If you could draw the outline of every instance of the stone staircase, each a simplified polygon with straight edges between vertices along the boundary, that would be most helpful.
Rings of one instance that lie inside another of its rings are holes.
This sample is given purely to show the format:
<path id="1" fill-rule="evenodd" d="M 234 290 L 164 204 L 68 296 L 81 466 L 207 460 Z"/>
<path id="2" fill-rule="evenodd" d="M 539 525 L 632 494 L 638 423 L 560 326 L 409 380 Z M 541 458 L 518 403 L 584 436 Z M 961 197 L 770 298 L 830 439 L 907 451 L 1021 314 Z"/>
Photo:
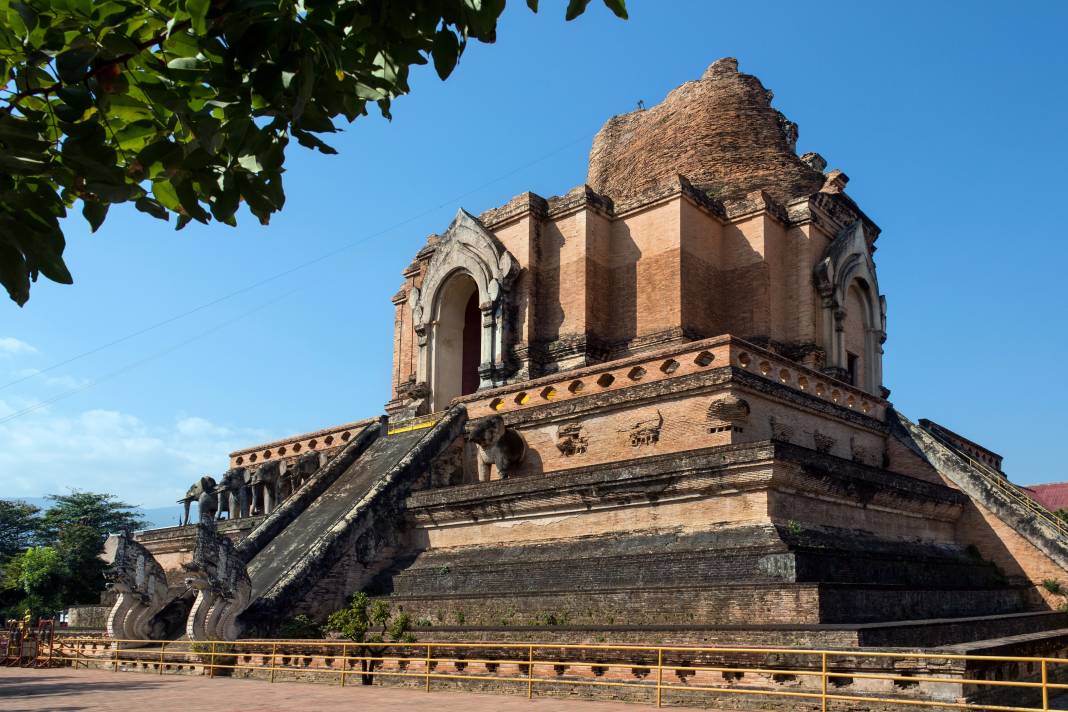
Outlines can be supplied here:
<path id="1" fill-rule="evenodd" d="M 342 607 L 349 592 L 360 589 L 362 580 L 374 575 L 398 547 L 404 501 L 416 481 L 429 470 L 431 460 L 459 436 L 467 418 L 462 405 L 445 413 L 432 427 L 381 434 L 297 516 L 247 560 L 252 592 L 250 604 L 241 615 L 246 633 L 271 631 L 281 621 L 299 611 L 322 613 Z"/>
<path id="2" fill-rule="evenodd" d="M 940 427 L 928 421 L 921 421 L 926 427 L 914 423 L 892 408 L 887 415 L 892 435 L 928 463 L 941 475 L 1012 529 L 1068 574 L 1068 524 L 1045 508 L 1008 480 L 1003 473 L 972 457 L 942 434 Z"/>

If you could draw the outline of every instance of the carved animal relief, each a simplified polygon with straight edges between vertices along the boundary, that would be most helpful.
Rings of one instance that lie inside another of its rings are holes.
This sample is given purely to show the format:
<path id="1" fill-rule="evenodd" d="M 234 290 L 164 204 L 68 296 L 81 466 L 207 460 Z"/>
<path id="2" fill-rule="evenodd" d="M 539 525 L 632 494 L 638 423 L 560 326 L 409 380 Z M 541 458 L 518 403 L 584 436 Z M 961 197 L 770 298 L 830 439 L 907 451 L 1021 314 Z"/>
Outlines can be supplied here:
<path id="1" fill-rule="evenodd" d="M 815 430 L 813 434 L 813 440 L 815 449 L 819 452 L 825 454 L 829 453 L 833 448 L 836 443 L 835 439 L 829 436 L 822 434 L 819 430 Z"/>
<path id="2" fill-rule="evenodd" d="M 459 439 L 432 461 L 430 469 L 431 480 L 430 487 L 443 487 L 461 484 L 464 479 L 463 475 L 464 465 L 464 440 Z"/>
<path id="3" fill-rule="evenodd" d="M 868 449 L 858 443 L 855 438 L 850 437 L 851 459 L 856 463 L 868 465 L 876 465 L 875 459 L 876 455 Z"/>
<path id="4" fill-rule="evenodd" d="M 750 413 L 750 406 L 745 400 L 732 396 L 725 396 L 712 401 L 707 410 L 707 416 L 708 432 L 712 433 L 725 432 L 744 432 L 744 427 L 748 424 Z"/>
<path id="5" fill-rule="evenodd" d="M 661 413 L 658 409 L 656 412 L 656 418 L 643 420 L 636 423 L 629 429 L 621 432 L 628 433 L 631 446 L 636 448 L 656 444 L 659 440 L 664 421 Z"/>
<path id="6" fill-rule="evenodd" d="M 192 561 L 182 564 L 189 575 L 185 582 L 196 591 L 196 598 L 187 618 L 186 633 L 191 640 L 232 640 L 238 637 L 236 618 L 248 604 L 251 594 L 251 585 L 246 566 L 230 539 L 218 533 L 214 520 L 202 520 L 198 525 Z"/>
<path id="7" fill-rule="evenodd" d="M 585 430 L 580 423 L 573 423 L 564 425 L 558 427 L 556 438 L 556 447 L 564 457 L 570 457 L 578 454 L 582 454 L 587 451 L 588 441 Z"/>
<path id="8" fill-rule="evenodd" d="M 111 554 L 111 563 L 104 573 L 108 589 L 118 595 L 109 612 L 106 625 L 109 636 L 119 639 L 142 640 L 156 637 L 152 624 L 154 618 L 171 599 L 164 570 L 148 550 L 126 531 L 109 539 L 104 550 Z"/>
<path id="9" fill-rule="evenodd" d="M 769 416 L 769 425 L 771 432 L 772 439 L 787 442 L 791 442 L 794 432 L 794 428 L 790 425 L 778 420 L 773 416 Z"/>

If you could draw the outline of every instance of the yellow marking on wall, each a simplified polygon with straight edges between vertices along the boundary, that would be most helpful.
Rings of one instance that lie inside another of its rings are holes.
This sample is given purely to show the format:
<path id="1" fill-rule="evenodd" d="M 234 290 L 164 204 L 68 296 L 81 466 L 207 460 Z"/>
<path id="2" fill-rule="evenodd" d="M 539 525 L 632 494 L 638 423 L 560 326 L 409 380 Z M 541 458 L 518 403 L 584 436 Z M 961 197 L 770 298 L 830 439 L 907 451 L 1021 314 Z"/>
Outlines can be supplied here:
<path id="1" fill-rule="evenodd" d="M 392 435 L 399 434 L 416 430 L 429 428 L 434 426 L 439 421 L 435 420 L 406 425 L 401 425 L 396 428 L 387 430 L 387 436 Z"/>

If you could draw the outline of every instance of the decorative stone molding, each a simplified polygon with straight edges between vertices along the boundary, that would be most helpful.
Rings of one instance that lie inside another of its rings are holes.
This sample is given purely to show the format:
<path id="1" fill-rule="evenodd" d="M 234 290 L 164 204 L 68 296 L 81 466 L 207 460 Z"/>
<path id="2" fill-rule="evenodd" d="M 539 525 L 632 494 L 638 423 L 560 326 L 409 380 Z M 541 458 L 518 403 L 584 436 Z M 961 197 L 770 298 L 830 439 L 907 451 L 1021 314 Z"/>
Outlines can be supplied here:
<path id="1" fill-rule="evenodd" d="M 664 420 L 659 408 L 656 412 L 656 417 L 639 421 L 628 429 L 620 432 L 624 432 L 628 434 L 631 447 L 637 448 L 656 444 L 659 440 Z"/>
<path id="2" fill-rule="evenodd" d="M 855 438 L 851 436 L 850 441 L 851 458 L 853 462 L 866 465 L 873 466 L 878 465 L 874 461 L 875 455 L 857 442 Z"/>
<path id="3" fill-rule="evenodd" d="M 461 399 L 473 420 L 499 413 L 513 420 L 520 411 L 560 411 L 561 418 L 573 415 L 585 407 L 579 403 L 594 402 L 623 389 L 648 390 L 659 393 L 673 392 L 676 386 L 704 373 L 728 366 L 792 391 L 803 393 L 833 406 L 840 406 L 868 419 L 882 420 L 887 404 L 884 399 L 847 384 L 831 380 L 824 374 L 732 336 L 718 336 L 694 342 L 688 342 L 620 359 L 610 363 L 585 366 L 516 384 L 468 395 Z M 627 379 L 627 374 L 635 365 L 641 365 L 649 374 L 639 383 Z M 661 368 L 669 359 L 680 364 L 669 369 Z M 543 394 L 550 392 L 554 395 L 550 401 Z"/>
<path id="4" fill-rule="evenodd" d="M 464 480 L 464 441 L 461 437 L 430 462 L 430 486 L 436 488 L 462 484 Z"/>
<path id="5" fill-rule="evenodd" d="M 312 451 L 319 453 L 324 452 L 330 453 L 342 447 L 366 426 L 372 423 L 375 419 L 366 419 L 358 421 L 265 443 L 236 451 L 230 454 L 230 467 L 240 467 L 251 466 L 271 460 L 288 460 Z"/>
<path id="6" fill-rule="evenodd" d="M 563 456 L 568 457 L 586 453 L 588 446 L 588 438 L 585 430 L 581 423 L 568 423 L 557 428 L 556 439 L 556 447 Z"/>
<path id="7" fill-rule="evenodd" d="M 818 429 L 813 432 L 813 439 L 814 447 L 817 452 L 824 454 L 830 453 L 836 443 L 835 439 L 822 433 Z"/>
<path id="8" fill-rule="evenodd" d="M 235 640 L 239 634 L 236 618 L 248 605 L 251 595 L 251 584 L 245 563 L 228 537 L 219 534 L 213 520 L 205 518 L 198 523 L 192 560 L 181 565 L 191 575 L 186 580 L 187 585 L 196 590 L 196 597 L 188 616 L 186 626 L 186 633 L 190 640 Z"/>
<path id="9" fill-rule="evenodd" d="M 441 289 L 456 273 L 465 273 L 473 279 L 478 288 L 478 301 L 482 319 L 481 354 L 479 369 L 480 388 L 501 385 L 508 374 L 505 351 L 511 345 L 505 318 L 511 286 L 519 272 L 519 265 L 509 251 L 473 216 L 461 209 L 443 236 L 437 241 L 421 286 L 410 289 L 409 300 L 419 349 L 416 382 L 430 384 L 430 408 L 434 411 L 443 409 L 447 404 L 434 401 L 433 388 L 435 329 L 440 317 Z"/>
<path id="10" fill-rule="evenodd" d="M 105 545 L 105 553 L 110 555 L 110 564 L 104 573 L 108 590 L 116 594 L 116 600 L 107 614 L 106 627 L 108 636 L 114 639 L 135 640 L 157 639 L 161 631 L 154 630 L 152 620 L 173 599 L 168 586 L 165 571 L 148 550 L 127 532 L 109 537 Z"/>
<path id="11" fill-rule="evenodd" d="M 864 382 L 855 385 L 872 395 L 881 396 L 883 343 L 886 339 L 886 302 L 879 290 L 872 253 L 873 234 L 869 239 L 865 221 L 859 219 L 839 233 L 815 268 L 815 283 L 821 297 L 823 336 L 826 352 L 825 373 L 840 380 L 847 380 L 848 362 L 845 339 L 845 329 L 847 294 L 851 286 L 858 282 L 863 287 L 859 292 L 864 303 L 864 313 L 856 316 L 862 320 L 865 336 L 865 346 L 863 355 Z"/>
<path id="12" fill-rule="evenodd" d="M 732 395 L 728 395 L 713 400 L 708 407 L 707 414 L 708 432 L 712 433 L 721 432 L 742 432 L 749 421 L 750 407 L 747 401 Z"/>
<path id="13" fill-rule="evenodd" d="M 791 442 L 794 434 L 794 429 L 792 425 L 777 419 L 773 416 L 769 416 L 769 426 L 771 433 L 772 439 L 785 442 Z"/>

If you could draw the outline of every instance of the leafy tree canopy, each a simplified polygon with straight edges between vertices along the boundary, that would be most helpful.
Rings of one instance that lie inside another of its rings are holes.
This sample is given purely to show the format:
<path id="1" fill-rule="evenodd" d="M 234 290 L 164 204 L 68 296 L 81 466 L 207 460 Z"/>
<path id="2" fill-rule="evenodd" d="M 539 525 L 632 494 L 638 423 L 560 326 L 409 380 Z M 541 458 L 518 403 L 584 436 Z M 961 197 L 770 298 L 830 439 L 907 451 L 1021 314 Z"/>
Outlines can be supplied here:
<path id="1" fill-rule="evenodd" d="M 450 75 L 470 39 L 491 43 L 506 0 L 0 0 L 0 72 L 6 78 L 0 91 L 0 280 L 13 300 L 24 305 L 38 273 L 61 284 L 73 282 L 62 256 L 66 244 L 59 220 L 77 205 L 94 232 L 103 223 L 112 204 L 130 202 L 139 210 L 166 221 L 173 212 L 179 229 L 192 221 L 234 223 L 241 202 L 264 225 L 284 204 L 282 177 L 285 150 L 291 140 L 326 154 L 337 152 L 321 137 L 336 131 L 335 120 L 355 121 L 374 103 L 387 118 L 392 98 L 408 92 L 409 67 L 431 61 L 442 80 Z M 591 0 L 568 0 L 566 19 L 581 16 Z M 602 0 L 617 16 L 626 17 L 625 0 Z M 526 2 L 536 12 L 537 0 Z"/>
<path id="2" fill-rule="evenodd" d="M 46 498 L 53 503 L 47 510 L 41 520 L 41 528 L 48 541 L 57 541 L 62 539 L 65 530 L 80 527 L 78 531 L 97 542 L 96 549 L 102 545 L 108 534 L 127 529 L 133 530 L 146 528 L 149 524 L 132 506 L 119 500 L 114 495 L 73 490 L 67 495 L 51 495 Z"/>
<path id="3" fill-rule="evenodd" d="M 0 500 L 0 564 L 23 551 L 33 543 L 38 532 L 40 522 L 38 518 L 39 508 L 21 501 Z"/>
<path id="4" fill-rule="evenodd" d="M 42 517 L 37 515 L 37 508 L 18 502 L 0 502 L 0 535 L 4 534 L 3 524 L 5 512 L 12 512 L 11 540 L 43 544 L 27 548 L 23 546 L 6 562 L 0 593 L 0 608 L 6 608 L 9 614 L 21 615 L 27 608 L 37 615 L 50 615 L 70 605 L 97 602 L 104 587 L 103 572 L 106 564 L 99 558 L 106 535 L 123 530 L 144 528 L 149 525 L 132 507 L 109 494 L 74 491 L 68 494 L 48 496 L 52 503 Z M 18 518 L 18 511 L 27 512 L 33 522 L 26 523 Z M 26 533 L 25 527 L 32 525 L 32 530 Z"/>
<path id="5" fill-rule="evenodd" d="M 2 599 L 6 605 L 15 604 L 9 613 L 19 617 L 27 610 L 39 616 L 53 615 L 66 605 L 66 583 L 71 573 L 58 551 L 51 546 L 31 547 L 12 558 L 5 568 Z"/>

